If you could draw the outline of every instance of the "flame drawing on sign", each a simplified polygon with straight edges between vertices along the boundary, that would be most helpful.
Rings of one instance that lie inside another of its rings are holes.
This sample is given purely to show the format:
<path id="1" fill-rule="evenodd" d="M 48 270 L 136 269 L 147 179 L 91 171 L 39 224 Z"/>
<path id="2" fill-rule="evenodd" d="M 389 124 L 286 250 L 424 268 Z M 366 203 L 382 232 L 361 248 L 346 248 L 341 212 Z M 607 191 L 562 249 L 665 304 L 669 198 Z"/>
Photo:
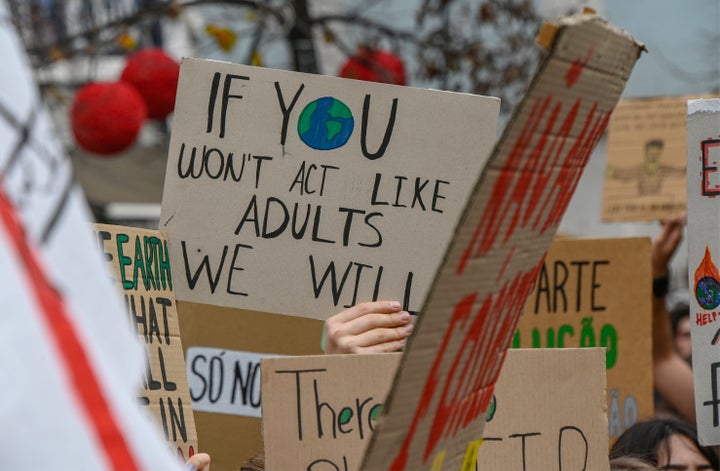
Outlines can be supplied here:
<path id="1" fill-rule="evenodd" d="M 720 273 L 714 264 L 708 246 L 706 246 L 705 254 L 700 264 L 696 270 L 694 275 L 695 283 L 695 296 L 699 305 L 705 309 L 713 309 L 720 305 Z"/>

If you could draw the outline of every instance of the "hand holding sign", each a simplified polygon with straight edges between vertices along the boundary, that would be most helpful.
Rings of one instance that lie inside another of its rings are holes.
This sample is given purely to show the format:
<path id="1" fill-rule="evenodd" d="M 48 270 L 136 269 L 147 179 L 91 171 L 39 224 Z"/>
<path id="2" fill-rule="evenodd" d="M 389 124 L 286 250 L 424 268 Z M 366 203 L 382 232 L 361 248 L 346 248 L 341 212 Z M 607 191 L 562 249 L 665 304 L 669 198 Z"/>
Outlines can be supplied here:
<path id="1" fill-rule="evenodd" d="M 198 453 L 188 458 L 186 462 L 186 469 L 189 471 L 210 471 L 211 457 L 206 453 Z"/>
<path id="2" fill-rule="evenodd" d="M 683 212 L 663 220 L 661 231 L 653 240 L 652 247 L 652 257 L 653 277 L 657 278 L 668 276 L 668 265 L 683 237 L 683 229 L 687 221 L 687 214 L 684 210 Z"/>
<path id="3" fill-rule="evenodd" d="M 354 353 L 378 353 L 398 351 L 404 347 L 408 336 L 413 332 L 413 326 L 410 313 L 401 310 L 401 303 L 394 301 L 362 302 L 327 319 L 325 324 L 326 338 L 325 354 Z"/>

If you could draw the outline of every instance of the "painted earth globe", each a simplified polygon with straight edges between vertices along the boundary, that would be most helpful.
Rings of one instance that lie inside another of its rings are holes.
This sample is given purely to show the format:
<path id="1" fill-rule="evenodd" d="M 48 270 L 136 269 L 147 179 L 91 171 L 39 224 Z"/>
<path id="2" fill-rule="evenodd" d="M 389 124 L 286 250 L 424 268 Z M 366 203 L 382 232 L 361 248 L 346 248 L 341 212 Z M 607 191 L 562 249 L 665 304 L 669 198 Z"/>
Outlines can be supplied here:
<path id="1" fill-rule="evenodd" d="M 341 101 L 332 97 L 322 97 L 308 104 L 301 112 L 298 122 L 298 133 L 302 141 L 311 148 L 319 150 L 331 150 L 343 146 L 351 136 L 354 126 L 354 120 L 350 109 Z"/>
<path id="2" fill-rule="evenodd" d="M 704 277 L 697 283 L 696 290 L 696 298 L 699 304 L 705 309 L 713 309 L 720 305 L 720 282 L 712 277 Z"/>

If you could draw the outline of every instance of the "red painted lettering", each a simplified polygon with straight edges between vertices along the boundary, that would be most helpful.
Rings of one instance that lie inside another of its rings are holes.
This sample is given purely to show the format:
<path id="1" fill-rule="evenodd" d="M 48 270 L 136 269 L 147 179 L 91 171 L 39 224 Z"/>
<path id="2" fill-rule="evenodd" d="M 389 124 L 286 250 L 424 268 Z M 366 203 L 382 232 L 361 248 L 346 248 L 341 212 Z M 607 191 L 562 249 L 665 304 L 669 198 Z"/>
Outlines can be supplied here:
<path id="1" fill-rule="evenodd" d="M 543 226 L 539 232 L 544 233 L 550 228 L 558 225 L 568 205 L 582 174 L 582 172 L 593 149 L 602 135 L 609 121 L 611 112 L 600 113 L 596 118 L 597 103 L 591 109 L 585 122 L 581 132 L 562 165 L 557 178 L 551 187 L 542 210 L 538 212 L 533 228 L 537 227 L 541 220 L 541 215 L 545 213 L 545 208 L 552 200 L 552 206 Z M 557 192 L 557 198 L 552 198 L 553 192 Z"/>
<path id="2" fill-rule="evenodd" d="M 492 245 L 501 227 L 501 211 L 506 192 L 510 189 L 515 173 L 508 169 L 518 169 L 526 150 L 529 146 L 533 136 L 550 103 L 550 97 L 537 101 L 531 111 L 529 118 L 512 149 L 504 166 L 498 170 L 499 173 L 486 207 L 482 218 L 478 221 L 470 242 L 461 258 L 457 273 L 461 275 L 472 254 L 472 250 L 478 241 L 481 231 L 485 226 L 486 230 L 480 243 L 482 247 L 488 247 Z M 493 224 L 487 224 L 490 220 Z"/>
<path id="3" fill-rule="evenodd" d="M 717 157 L 713 159 L 711 156 L 711 149 L 716 148 L 720 145 L 720 139 L 709 139 L 701 142 L 702 162 L 702 196 L 714 197 L 720 194 L 720 186 L 718 183 L 717 175 L 718 171 L 718 161 Z M 714 182 L 711 187 L 711 184 L 709 176 L 715 174 L 714 178 Z"/>
<path id="4" fill-rule="evenodd" d="M 456 306 L 454 311 L 447 331 L 431 369 L 425 384 L 419 405 L 414 416 L 409 430 L 398 454 L 393 461 L 391 467 L 391 471 L 400 471 L 404 470 L 408 459 L 409 446 L 417 429 L 419 422 L 427 413 L 439 381 L 438 374 L 444 354 L 453 332 L 456 325 L 460 322 L 464 323 L 469 316 L 476 297 L 478 293 L 474 293 L 460 300 Z"/>
<path id="5" fill-rule="evenodd" d="M 429 459 L 441 439 L 453 436 L 461 429 L 466 427 L 486 411 L 508 347 L 525 303 L 526 298 L 537 276 L 539 265 L 527 272 L 520 273 L 512 280 L 507 281 L 495 298 L 488 296 L 477 311 L 445 378 L 443 391 L 432 425 L 424 453 L 424 460 Z M 450 392 L 455 385 L 452 399 L 448 401 Z M 462 363 L 462 371 L 458 372 Z"/>
<path id="6" fill-rule="evenodd" d="M 696 325 L 700 326 L 704 326 L 715 322 L 720 314 L 716 310 L 708 313 L 696 313 Z"/>
<path id="7" fill-rule="evenodd" d="M 488 203 L 459 262 L 456 272 L 461 275 L 470 259 L 488 253 L 498 237 L 506 217 L 510 218 L 503 242 L 507 243 L 519 227 L 525 228 L 533 220 L 532 230 L 540 230 L 541 234 L 558 225 L 578 183 L 591 152 L 608 123 L 611 112 L 599 112 L 597 102 L 589 110 L 583 126 L 572 147 L 566 150 L 566 142 L 572 130 L 582 105 L 581 99 L 577 99 L 557 129 L 556 125 L 562 110 L 562 103 L 556 103 L 546 117 L 547 112 L 551 107 L 551 96 L 535 104 L 528 119 L 511 150 L 506 163 L 499 168 Z M 531 145 L 543 118 L 546 123 L 535 144 Z"/>
<path id="8" fill-rule="evenodd" d="M 588 51 L 588 52 L 585 58 L 579 58 L 574 61 L 566 73 L 566 85 L 569 89 L 576 83 L 584 69 L 591 56 L 594 50 L 592 49 Z"/>
<path id="9" fill-rule="evenodd" d="M 533 181 L 538 182 L 538 177 L 544 173 L 545 167 L 549 158 L 545 158 L 543 162 L 543 152 L 547 143 L 548 137 L 552 135 L 556 120 L 561 110 L 561 104 L 557 103 L 554 107 L 552 112 L 548 118 L 545 130 L 542 133 L 535 146 L 525 160 L 523 165 L 519 172 L 515 171 L 518 175 L 517 181 L 514 185 L 514 190 L 504 210 L 501 214 L 506 214 L 510 212 L 512 203 L 515 203 L 515 210 L 505 236 L 504 242 L 507 242 L 510 237 L 513 233 L 518 222 L 525 203 L 526 198 L 533 186 Z M 534 206 L 532 200 L 527 202 L 527 207 L 523 221 L 523 225 L 525 225 Z M 536 185 L 535 193 L 542 193 L 544 186 Z M 507 170 L 512 172 L 512 168 Z"/>
<path id="10" fill-rule="evenodd" d="M 497 295 L 489 295 L 473 315 L 472 311 L 478 293 L 469 294 L 459 301 L 454 310 L 448 328 L 424 386 L 422 396 L 404 441 L 390 468 L 394 471 L 404 470 L 408 460 L 409 448 L 421 420 L 425 418 L 439 386 L 443 387 L 438 408 L 435 413 L 423 456 L 425 462 L 431 457 L 439 441 L 468 426 L 486 411 L 508 347 L 527 298 L 542 262 L 528 271 L 517 275 L 512 280 L 508 280 Z M 448 346 L 455 332 L 464 328 L 469 322 L 469 327 L 442 383 L 439 375 Z"/>

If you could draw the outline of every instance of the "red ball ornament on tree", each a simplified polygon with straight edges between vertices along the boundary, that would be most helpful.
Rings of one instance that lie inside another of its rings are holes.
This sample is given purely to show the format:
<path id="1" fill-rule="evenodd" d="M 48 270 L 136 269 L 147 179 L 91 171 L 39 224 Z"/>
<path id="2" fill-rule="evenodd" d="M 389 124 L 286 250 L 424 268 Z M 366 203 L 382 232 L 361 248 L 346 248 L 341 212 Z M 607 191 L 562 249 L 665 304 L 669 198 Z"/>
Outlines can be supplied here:
<path id="1" fill-rule="evenodd" d="M 147 112 L 145 104 L 138 92 L 131 86 L 122 82 L 114 83 L 92 83 L 84 86 L 76 93 L 71 109 L 71 124 L 73 133 L 78 146 L 87 151 L 101 155 L 109 155 L 116 154 L 130 147 L 135 141 L 146 117 Z"/>
<path id="2" fill-rule="evenodd" d="M 406 85 L 407 82 L 404 64 L 402 60 L 389 52 L 379 49 L 361 46 L 355 55 L 349 58 L 341 68 L 339 72 L 339 77 L 401 85 Z"/>
<path id="3" fill-rule="evenodd" d="M 178 82 L 180 65 L 160 48 L 150 48 L 139 51 L 128 57 L 126 65 L 121 75 L 121 80 L 133 85 L 138 91 L 147 105 L 148 117 L 152 119 L 163 119 L 173 112 Z"/>

